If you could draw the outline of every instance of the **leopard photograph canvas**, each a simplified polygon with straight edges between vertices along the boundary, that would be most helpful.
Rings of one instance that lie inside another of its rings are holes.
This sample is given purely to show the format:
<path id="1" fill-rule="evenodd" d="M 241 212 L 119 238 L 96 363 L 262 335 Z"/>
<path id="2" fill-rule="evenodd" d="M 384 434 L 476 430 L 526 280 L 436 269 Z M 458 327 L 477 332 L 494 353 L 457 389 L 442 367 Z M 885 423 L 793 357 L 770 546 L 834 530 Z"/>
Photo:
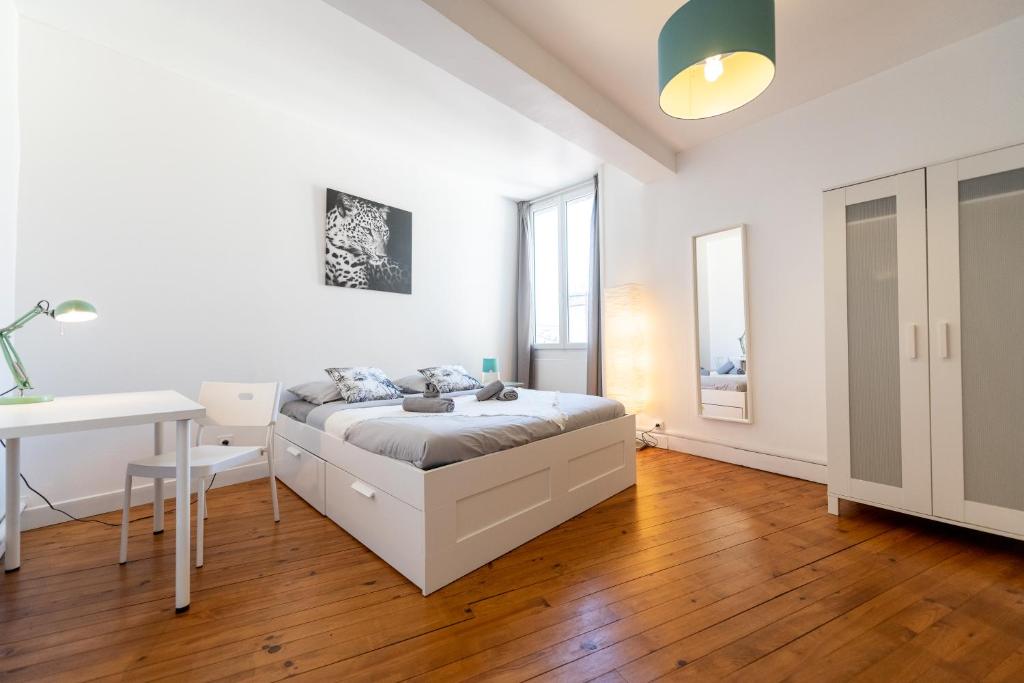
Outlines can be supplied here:
<path id="1" fill-rule="evenodd" d="M 325 285 L 411 294 L 411 238 L 412 216 L 410 212 L 350 194 L 327 188 L 326 194 L 326 244 Z"/>

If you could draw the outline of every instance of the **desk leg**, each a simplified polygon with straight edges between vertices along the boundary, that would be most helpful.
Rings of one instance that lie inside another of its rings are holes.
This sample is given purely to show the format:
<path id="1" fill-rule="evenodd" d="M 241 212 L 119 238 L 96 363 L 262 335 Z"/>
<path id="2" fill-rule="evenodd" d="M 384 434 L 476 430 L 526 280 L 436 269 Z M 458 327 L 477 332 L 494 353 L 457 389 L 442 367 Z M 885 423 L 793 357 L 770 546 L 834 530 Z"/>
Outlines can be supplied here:
<path id="1" fill-rule="evenodd" d="M 176 532 L 175 575 L 176 579 L 175 606 L 177 614 L 186 611 L 190 604 L 190 449 L 190 420 L 178 420 L 176 432 Z"/>
<path id="2" fill-rule="evenodd" d="M 7 438 L 6 446 L 5 512 L 6 516 L 5 537 L 5 551 L 4 568 L 6 572 L 11 572 L 20 568 L 20 514 L 21 510 L 20 483 L 20 438 Z"/>
<path id="3" fill-rule="evenodd" d="M 154 479 L 153 496 L 153 534 L 161 534 L 164 530 L 164 507 L 163 478 L 158 477 Z M 163 434 L 163 424 L 159 422 L 154 424 L 154 455 L 160 455 L 162 452 Z"/>

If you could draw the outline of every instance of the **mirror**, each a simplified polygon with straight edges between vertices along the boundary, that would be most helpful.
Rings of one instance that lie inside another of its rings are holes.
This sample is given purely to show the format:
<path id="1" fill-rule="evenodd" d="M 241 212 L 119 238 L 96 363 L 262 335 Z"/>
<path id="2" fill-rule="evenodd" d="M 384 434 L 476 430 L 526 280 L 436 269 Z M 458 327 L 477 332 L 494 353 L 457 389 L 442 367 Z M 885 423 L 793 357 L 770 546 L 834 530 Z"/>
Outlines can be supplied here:
<path id="1" fill-rule="evenodd" d="M 706 418 L 748 423 L 752 421 L 750 395 L 750 338 L 747 294 L 746 225 L 741 225 L 694 237 L 693 244 L 694 266 L 694 309 L 696 313 L 696 348 L 698 414 Z"/>

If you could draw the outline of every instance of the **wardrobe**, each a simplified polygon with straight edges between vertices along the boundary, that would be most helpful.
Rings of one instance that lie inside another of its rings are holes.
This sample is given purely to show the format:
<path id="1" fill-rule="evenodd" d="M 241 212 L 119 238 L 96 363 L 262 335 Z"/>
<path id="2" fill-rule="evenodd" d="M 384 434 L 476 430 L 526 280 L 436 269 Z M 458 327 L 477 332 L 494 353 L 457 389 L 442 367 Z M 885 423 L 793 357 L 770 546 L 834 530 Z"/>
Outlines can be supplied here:
<path id="1" fill-rule="evenodd" d="M 842 498 L 1024 539 L 1024 144 L 824 192 L 828 462 L 828 508 L 836 515 Z"/>

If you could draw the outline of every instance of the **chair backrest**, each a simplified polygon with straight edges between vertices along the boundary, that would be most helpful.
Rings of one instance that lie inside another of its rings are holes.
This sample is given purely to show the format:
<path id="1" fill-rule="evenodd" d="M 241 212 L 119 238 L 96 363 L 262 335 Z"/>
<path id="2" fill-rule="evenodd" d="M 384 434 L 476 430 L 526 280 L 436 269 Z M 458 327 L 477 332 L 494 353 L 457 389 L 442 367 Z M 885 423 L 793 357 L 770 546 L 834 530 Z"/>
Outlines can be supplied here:
<path id="1" fill-rule="evenodd" d="M 267 383 L 249 383 L 203 382 L 200 389 L 199 402 L 207 409 L 206 420 L 218 425 L 245 427 L 267 427 L 274 422 L 278 411 L 280 395 L 280 384 L 275 382 Z"/>

